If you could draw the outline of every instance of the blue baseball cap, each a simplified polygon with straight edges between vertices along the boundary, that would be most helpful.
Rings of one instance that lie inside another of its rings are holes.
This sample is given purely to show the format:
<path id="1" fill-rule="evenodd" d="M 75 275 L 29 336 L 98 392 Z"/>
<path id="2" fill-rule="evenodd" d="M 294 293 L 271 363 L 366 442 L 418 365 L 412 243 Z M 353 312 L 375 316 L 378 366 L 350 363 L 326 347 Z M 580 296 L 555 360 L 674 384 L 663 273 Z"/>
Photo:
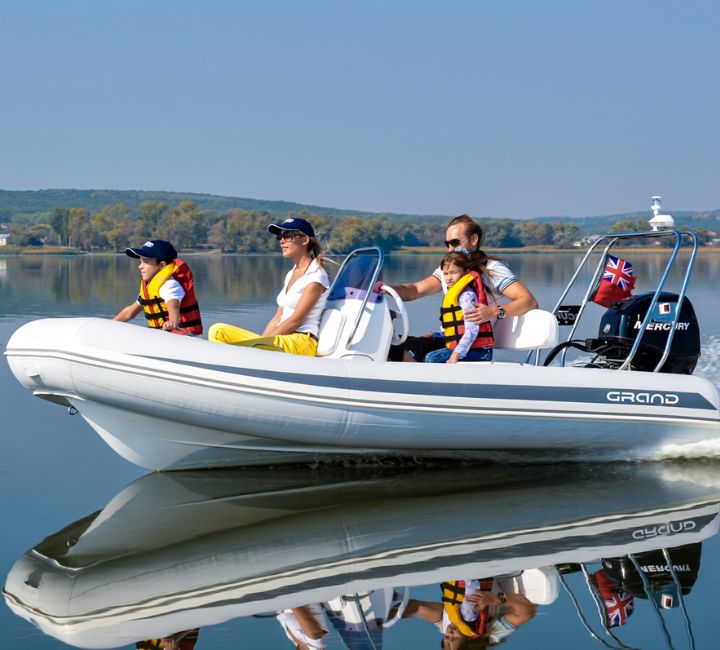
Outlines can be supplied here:
<path id="1" fill-rule="evenodd" d="M 274 235 L 279 235 L 285 231 L 297 231 L 301 232 L 309 237 L 315 237 L 314 229 L 309 222 L 301 218 L 289 218 L 278 224 L 272 224 L 268 225 L 267 230 Z"/>
<path id="2" fill-rule="evenodd" d="M 130 257 L 136 258 L 145 257 L 155 259 L 162 261 L 171 262 L 177 257 L 177 252 L 173 245 L 169 242 L 164 240 L 151 240 L 144 243 L 142 247 L 138 248 L 126 248 L 125 253 Z"/>

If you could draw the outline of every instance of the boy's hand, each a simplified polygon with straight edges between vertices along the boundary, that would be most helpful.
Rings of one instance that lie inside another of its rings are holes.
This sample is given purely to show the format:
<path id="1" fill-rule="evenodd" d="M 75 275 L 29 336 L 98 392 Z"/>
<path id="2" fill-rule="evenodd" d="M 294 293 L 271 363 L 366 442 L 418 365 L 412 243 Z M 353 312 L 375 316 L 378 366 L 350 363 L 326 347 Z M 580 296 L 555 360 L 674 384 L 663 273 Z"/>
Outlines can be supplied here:
<path id="1" fill-rule="evenodd" d="M 171 299 L 167 301 L 167 313 L 168 311 L 167 319 L 163 325 L 163 330 L 168 331 L 172 331 L 178 329 L 178 326 L 180 318 L 180 302 L 176 299 Z"/>

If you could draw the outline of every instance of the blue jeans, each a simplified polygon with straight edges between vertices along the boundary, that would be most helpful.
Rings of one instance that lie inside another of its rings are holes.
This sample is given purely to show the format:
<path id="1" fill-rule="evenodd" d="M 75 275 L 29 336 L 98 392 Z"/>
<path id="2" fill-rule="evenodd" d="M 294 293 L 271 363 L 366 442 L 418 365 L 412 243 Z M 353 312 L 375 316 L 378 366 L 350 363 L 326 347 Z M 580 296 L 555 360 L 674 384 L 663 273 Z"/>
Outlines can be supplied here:
<path id="1" fill-rule="evenodd" d="M 461 362 L 491 361 L 493 356 L 493 351 L 492 347 L 485 347 L 483 348 L 471 348 Z M 430 363 L 446 363 L 453 351 L 445 347 L 444 348 L 427 353 L 423 362 Z"/>

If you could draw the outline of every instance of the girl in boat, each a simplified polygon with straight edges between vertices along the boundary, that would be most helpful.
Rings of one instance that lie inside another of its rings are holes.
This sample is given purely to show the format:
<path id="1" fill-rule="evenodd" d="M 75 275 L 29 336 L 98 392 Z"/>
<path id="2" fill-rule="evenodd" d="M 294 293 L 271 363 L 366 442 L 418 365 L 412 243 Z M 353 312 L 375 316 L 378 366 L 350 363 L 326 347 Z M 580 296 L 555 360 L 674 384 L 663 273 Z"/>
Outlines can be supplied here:
<path id="1" fill-rule="evenodd" d="M 480 224 L 468 215 L 460 215 L 449 222 L 445 236 L 445 244 L 451 252 L 461 247 L 470 251 L 476 265 L 480 270 L 486 285 L 492 290 L 492 298 L 488 304 L 479 304 L 467 314 L 466 319 L 477 323 L 484 323 L 494 319 L 518 316 L 538 307 L 537 302 L 528 288 L 520 282 L 509 267 L 502 262 L 487 255 L 482 249 L 484 234 Z M 423 361 L 427 353 L 444 347 L 443 338 L 424 336 L 409 336 L 403 344 L 391 347 L 389 358 L 392 361 Z M 430 276 L 416 282 L 393 286 L 404 302 L 447 291 L 441 268 L 439 266 Z"/>
<path id="2" fill-rule="evenodd" d="M 523 593 L 525 586 L 522 578 L 523 572 L 519 572 L 517 576 L 500 576 L 483 580 L 452 580 L 441 583 L 442 603 L 410 599 L 402 616 L 406 618 L 417 617 L 433 624 L 444 635 L 440 646 L 445 650 L 482 649 L 502 643 L 519 628 L 534 618 L 539 604 L 549 604 L 557 598 L 557 590 L 545 597 L 540 589 L 528 594 Z M 536 585 L 548 584 L 552 586 L 557 574 L 553 566 L 532 570 Z M 502 592 L 503 584 L 518 591 Z M 540 596 L 534 603 L 527 595 Z"/>
<path id="3" fill-rule="evenodd" d="M 443 329 L 441 335 L 444 339 L 445 347 L 426 353 L 424 361 L 431 363 L 448 363 L 453 364 L 459 361 L 488 361 L 492 359 L 493 336 L 490 322 L 476 323 L 466 318 L 467 314 L 478 305 L 487 305 L 486 289 L 483 283 L 480 270 L 476 265 L 469 250 L 458 248 L 444 256 L 440 266 L 448 290 L 443 299 L 440 318 Z"/>
<path id="4" fill-rule="evenodd" d="M 322 249 L 309 222 L 300 218 L 288 218 L 280 224 L 269 224 L 268 231 L 276 236 L 283 256 L 293 261 L 294 265 L 287 275 L 282 289 L 277 297 L 277 309 L 261 335 L 226 323 L 216 323 L 211 326 L 208 335 L 210 341 L 310 356 L 316 356 L 320 317 L 325 306 L 329 284 L 328 274 L 323 267 Z"/>

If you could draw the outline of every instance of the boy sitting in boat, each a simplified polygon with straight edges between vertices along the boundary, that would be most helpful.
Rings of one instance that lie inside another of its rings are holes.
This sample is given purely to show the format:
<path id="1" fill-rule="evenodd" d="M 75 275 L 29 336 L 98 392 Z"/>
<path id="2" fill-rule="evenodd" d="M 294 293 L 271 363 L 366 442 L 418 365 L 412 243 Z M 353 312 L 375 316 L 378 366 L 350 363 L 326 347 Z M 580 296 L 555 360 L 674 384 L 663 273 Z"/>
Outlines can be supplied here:
<path id="1" fill-rule="evenodd" d="M 127 248 L 125 252 L 128 256 L 140 260 L 138 266 L 141 276 L 140 288 L 137 300 L 121 310 L 113 319 L 126 322 L 134 318 L 143 310 L 149 327 L 186 335 L 201 335 L 203 330 L 199 308 L 195 294 L 193 274 L 187 264 L 177 257 L 177 251 L 170 242 L 163 240 L 148 241 L 137 249 Z"/>
<path id="2" fill-rule="evenodd" d="M 492 350 L 494 343 L 491 322 L 476 323 L 465 318 L 468 312 L 475 309 L 478 304 L 487 305 L 488 301 L 480 272 L 475 266 L 470 250 L 457 248 L 445 256 L 440 264 L 448 290 L 443 299 L 440 318 L 443 330 L 441 334 L 445 340 L 445 347 L 427 353 L 423 361 L 431 363 L 448 363 L 453 364 L 459 361 L 492 361 Z"/>

